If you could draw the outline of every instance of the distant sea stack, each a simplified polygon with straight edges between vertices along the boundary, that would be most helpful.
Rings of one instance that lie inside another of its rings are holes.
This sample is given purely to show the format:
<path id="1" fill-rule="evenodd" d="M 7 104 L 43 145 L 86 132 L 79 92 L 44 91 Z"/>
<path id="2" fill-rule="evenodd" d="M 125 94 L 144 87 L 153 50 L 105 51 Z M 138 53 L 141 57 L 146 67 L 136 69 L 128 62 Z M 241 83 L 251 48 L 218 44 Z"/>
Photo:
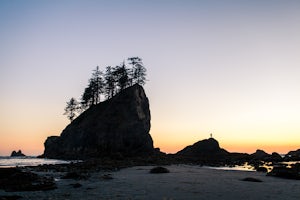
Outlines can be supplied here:
<path id="1" fill-rule="evenodd" d="M 197 142 L 192 145 L 186 147 L 180 151 L 175 154 L 182 157 L 191 158 L 192 158 L 196 160 L 206 160 L 210 161 L 219 160 L 223 158 L 226 158 L 227 155 L 228 157 L 230 153 L 220 147 L 218 141 L 213 138 L 209 138 L 209 139 L 202 140 Z"/>
<path id="2" fill-rule="evenodd" d="M 83 159 L 114 155 L 131 156 L 148 155 L 154 153 L 153 141 L 149 133 L 150 129 L 150 119 L 151 119 L 148 99 L 141 85 L 136 84 L 130 87 L 129 87 L 110 99 L 91 107 L 79 116 L 64 129 L 60 136 L 52 136 L 48 137 L 44 144 L 45 146 L 44 155 L 46 158 L 67 159 Z"/>
<path id="3" fill-rule="evenodd" d="M 19 151 L 15 152 L 17 151 L 13 151 L 11 154 L 11 157 L 24 157 L 25 155 L 25 153 L 24 155 L 20 149 Z"/>

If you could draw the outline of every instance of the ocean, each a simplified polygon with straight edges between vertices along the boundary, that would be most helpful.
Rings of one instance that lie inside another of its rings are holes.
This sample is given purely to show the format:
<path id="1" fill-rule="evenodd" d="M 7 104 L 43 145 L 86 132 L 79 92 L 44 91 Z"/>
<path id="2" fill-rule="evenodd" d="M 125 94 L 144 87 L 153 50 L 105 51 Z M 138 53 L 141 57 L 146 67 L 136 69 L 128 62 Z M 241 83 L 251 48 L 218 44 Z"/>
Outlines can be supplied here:
<path id="1" fill-rule="evenodd" d="M 5 157 L 0 156 L 0 168 L 16 167 L 16 166 L 20 167 L 27 166 L 35 166 L 47 164 L 66 164 L 71 162 L 73 161 L 59 160 L 53 159 L 39 158 L 27 156 L 23 157 L 15 157 L 3 156 Z"/>

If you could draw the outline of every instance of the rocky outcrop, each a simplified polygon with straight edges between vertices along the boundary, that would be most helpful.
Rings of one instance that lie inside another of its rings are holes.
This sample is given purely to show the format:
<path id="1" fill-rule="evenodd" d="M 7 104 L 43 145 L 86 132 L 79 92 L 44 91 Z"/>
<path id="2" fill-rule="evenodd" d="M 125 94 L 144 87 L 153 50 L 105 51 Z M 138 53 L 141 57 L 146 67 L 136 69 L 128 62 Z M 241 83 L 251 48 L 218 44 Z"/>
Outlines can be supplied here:
<path id="1" fill-rule="evenodd" d="M 262 150 L 258 149 L 257 151 L 256 149 L 256 152 L 250 155 L 250 159 L 257 160 L 264 160 L 270 156 L 271 155 Z"/>
<path id="2" fill-rule="evenodd" d="M 266 153 L 265 151 L 261 150 L 257 149 L 259 150 L 256 150 L 256 152 L 250 155 L 250 160 L 269 161 L 267 162 L 279 162 L 283 160 L 283 159 L 278 153 L 274 152 L 271 154 Z"/>
<path id="3" fill-rule="evenodd" d="M 223 159 L 230 155 L 229 154 L 225 149 L 220 148 L 218 141 L 213 138 L 208 138 L 210 139 L 207 139 L 200 141 L 197 142 L 192 145 L 186 147 L 182 150 L 177 153 L 176 155 L 186 157 L 195 158 L 201 160 L 213 160 L 211 161 Z"/>
<path id="4" fill-rule="evenodd" d="M 144 90 L 141 86 L 136 84 L 124 90 L 111 99 L 91 107 L 79 116 L 69 125 L 64 129 L 60 136 L 54 136 L 48 137 L 44 144 L 45 145 L 44 156 L 48 158 L 73 159 L 82 159 L 114 155 L 125 156 L 130 156 L 147 155 L 152 154 L 154 150 L 152 138 L 149 133 L 150 127 L 150 114 L 148 98 L 146 96 Z"/>
<path id="5" fill-rule="evenodd" d="M 278 162 L 282 161 L 283 159 L 281 155 L 275 152 L 273 152 L 269 158 L 269 161 Z"/>
<path id="6" fill-rule="evenodd" d="M 14 151 L 11 153 L 11 157 L 24 157 L 25 156 L 20 149 L 18 152 Z"/>
<path id="7" fill-rule="evenodd" d="M 289 153 L 285 155 L 284 160 L 287 161 L 300 161 L 300 149 L 297 150 L 288 152 Z"/>

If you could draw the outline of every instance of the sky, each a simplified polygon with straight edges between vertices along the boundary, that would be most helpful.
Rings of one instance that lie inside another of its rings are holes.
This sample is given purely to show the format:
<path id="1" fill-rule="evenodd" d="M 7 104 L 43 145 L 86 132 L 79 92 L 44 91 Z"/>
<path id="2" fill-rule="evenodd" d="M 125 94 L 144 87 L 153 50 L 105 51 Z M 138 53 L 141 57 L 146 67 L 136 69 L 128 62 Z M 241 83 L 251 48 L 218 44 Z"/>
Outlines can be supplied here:
<path id="1" fill-rule="evenodd" d="M 165 152 L 174 153 L 200 140 L 209 138 L 210 134 L 219 141 L 221 147 L 231 152 L 243 152 L 252 153 L 257 149 L 262 149 L 269 153 L 273 152 L 286 153 L 300 148 L 300 1 L 286 0 L 238 0 L 187 0 L 183 1 L 173 0 L 123 0 L 102 1 L 98 0 L 76 1 L 0 0 L 0 155 L 10 155 L 11 151 L 21 149 L 26 155 L 41 155 L 44 149 L 43 143 L 49 135 L 59 135 L 69 122 L 64 113 L 65 104 L 71 97 L 80 98 L 93 70 L 98 65 L 103 71 L 106 66 L 116 66 L 129 57 L 140 56 L 147 70 L 147 82 L 144 87 L 150 102 L 151 116 L 151 128 L 150 133 L 154 141 L 154 146 Z"/>

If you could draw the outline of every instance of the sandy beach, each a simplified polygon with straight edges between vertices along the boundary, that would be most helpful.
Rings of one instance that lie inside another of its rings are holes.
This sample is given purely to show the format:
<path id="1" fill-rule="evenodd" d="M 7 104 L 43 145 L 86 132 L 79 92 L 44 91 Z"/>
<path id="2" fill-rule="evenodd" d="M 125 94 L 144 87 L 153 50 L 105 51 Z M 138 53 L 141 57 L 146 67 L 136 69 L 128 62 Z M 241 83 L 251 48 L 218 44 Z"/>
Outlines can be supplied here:
<path id="1" fill-rule="evenodd" d="M 140 166 L 127 168 L 114 172 L 98 172 L 94 173 L 86 180 L 60 179 L 63 173 L 41 173 L 44 175 L 54 176 L 56 180 L 57 189 L 48 191 L 20 192 L 6 192 L 0 189 L 0 196 L 5 196 L 18 195 L 24 197 L 21 199 L 103 199 L 218 199 L 222 200 L 243 199 L 250 199 L 295 200 L 300 198 L 300 181 L 284 179 L 266 176 L 264 173 L 245 171 L 231 171 L 211 169 L 203 167 L 186 165 L 170 165 L 172 166 L 164 166 L 169 169 L 171 173 L 161 174 L 150 174 L 149 171 L 154 166 Z M 248 177 L 252 177 L 260 180 L 263 182 L 249 182 L 240 180 Z"/>

